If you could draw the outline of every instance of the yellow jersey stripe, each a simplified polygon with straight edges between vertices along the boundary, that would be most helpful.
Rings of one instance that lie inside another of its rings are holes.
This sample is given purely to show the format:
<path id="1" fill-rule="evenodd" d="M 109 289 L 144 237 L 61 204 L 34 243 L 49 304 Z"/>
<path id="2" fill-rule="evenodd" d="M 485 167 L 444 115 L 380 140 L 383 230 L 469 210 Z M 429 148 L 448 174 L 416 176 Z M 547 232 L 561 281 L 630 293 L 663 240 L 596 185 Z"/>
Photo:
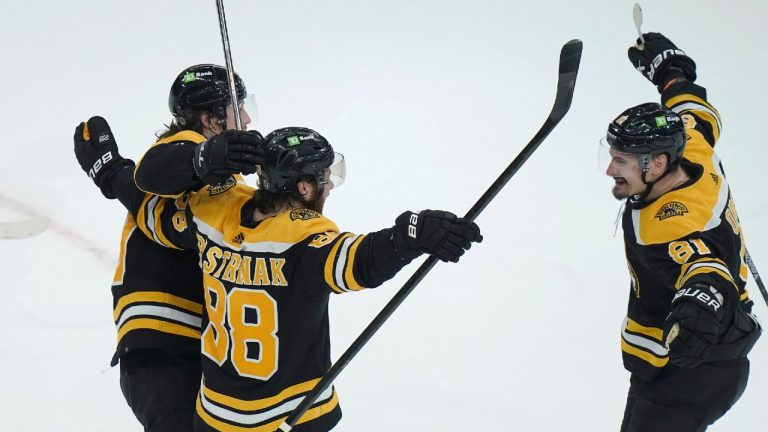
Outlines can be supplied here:
<path id="1" fill-rule="evenodd" d="M 349 288 L 353 290 L 360 290 L 365 288 L 359 284 L 354 277 L 353 267 L 358 247 L 365 235 L 360 235 L 354 242 L 349 249 L 347 262 L 347 266 L 344 277 L 344 281 Z"/>
<path id="2" fill-rule="evenodd" d="M 278 394 L 274 396 L 262 399 L 254 400 L 244 400 L 225 395 L 214 391 L 207 387 L 203 384 L 202 390 L 206 399 L 242 411 L 255 411 L 271 407 L 280 403 L 299 394 L 310 392 L 321 379 L 319 378 L 294 385 L 283 390 Z"/>
<path id="3" fill-rule="evenodd" d="M 224 432 L 274 432 L 287 419 L 287 415 L 267 423 L 254 427 L 250 427 L 236 426 L 219 420 L 210 415 L 202 406 L 199 394 L 196 401 L 196 409 L 197 413 L 206 424 L 217 430 Z M 310 409 L 297 421 L 297 425 L 313 420 L 323 415 L 331 412 L 339 403 L 337 394 L 334 390 L 332 397 L 326 403 Z"/>
<path id="4" fill-rule="evenodd" d="M 162 213 L 165 208 L 166 203 L 170 202 L 170 200 L 166 198 L 162 198 L 158 200 L 158 201 L 153 211 L 154 217 L 154 233 L 156 234 L 156 238 L 161 242 L 161 244 L 169 248 L 180 250 L 182 250 L 167 239 L 164 233 L 163 228 L 162 221 L 163 223 Z"/>
<path id="5" fill-rule="evenodd" d="M 681 289 L 690 278 L 698 274 L 711 273 L 715 273 L 731 283 L 738 292 L 738 287 L 732 277 L 725 263 L 719 259 L 705 258 L 683 265 L 681 269 L 681 274 L 676 282 L 675 287 L 677 290 Z"/>
<path id="6" fill-rule="evenodd" d="M 128 241 L 136 228 L 136 224 L 132 216 L 129 213 L 126 217 L 126 221 L 123 230 L 121 240 L 119 258 L 112 284 L 113 286 L 122 285 L 126 269 L 126 262 L 125 262 L 127 246 Z"/>
<path id="7" fill-rule="evenodd" d="M 656 367 L 661 367 L 665 366 L 668 362 L 668 357 L 661 358 L 643 350 L 637 348 L 629 344 L 622 339 L 621 343 L 621 347 L 622 351 L 626 353 L 637 357 L 647 362 Z"/>
<path id="8" fill-rule="evenodd" d="M 663 337 L 663 329 L 654 327 L 649 327 L 643 326 L 639 324 L 633 320 L 628 318 L 627 321 L 626 330 L 630 331 L 630 332 L 642 334 L 650 337 L 658 341 L 662 341 Z"/>
<path id="9" fill-rule="evenodd" d="M 336 263 L 335 257 L 344 239 L 348 238 L 352 235 L 348 233 L 341 236 L 337 239 L 336 244 L 332 248 L 326 260 L 324 271 L 325 282 L 337 293 L 342 293 L 343 291 L 336 283 L 334 279 L 334 267 Z"/>
<path id="10" fill-rule="evenodd" d="M 181 325 L 157 319 L 147 318 L 141 318 L 128 321 L 118 331 L 117 337 L 118 343 L 129 331 L 140 329 L 148 329 L 176 335 L 183 336 L 195 339 L 200 339 L 201 335 L 200 331 Z"/>
<path id="11" fill-rule="evenodd" d="M 133 303 L 144 302 L 163 303 L 175 306 L 197 314 L 202 314 L 202 304 L 167 293 L 161 292 L 145 292 L 141 291 L 132 293 L 124 296 L 120 299 L 114 309 L 113 314 L 114 320 L 117 321 L 124 308 Z"/>

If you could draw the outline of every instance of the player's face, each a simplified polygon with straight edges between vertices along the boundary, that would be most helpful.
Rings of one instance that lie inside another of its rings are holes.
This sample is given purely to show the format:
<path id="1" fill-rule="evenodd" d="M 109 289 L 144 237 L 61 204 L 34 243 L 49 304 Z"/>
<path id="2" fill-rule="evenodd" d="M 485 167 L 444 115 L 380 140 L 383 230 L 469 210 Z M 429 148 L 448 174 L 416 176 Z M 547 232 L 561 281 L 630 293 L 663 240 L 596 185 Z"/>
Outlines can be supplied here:
<path id="1" fill-rule="evenodd" d="M 251 123 L 252 119 L 249 115 L 247 110 L 244 107 L 244 102 L 240 100 L 239 107 L 239 113 L 241 121 L 242 130 L 247 130 L 250 123 Z M 236 130 L 236 124 L 233 109 L 231 104 L 227 106 L 226 113 L 226 126 L 227 130 Z"/>
<path id="2" fill-rule="evenodd" d="M 642 180 L 641 171 L 638 162 L 637 155 L 619 152 L 612 149 L 608 150 L 611 158 L 607 169 L 606 174 L 614 179 L 614 186 L 612 192 L 615 198 L 619 200 L 625 199 L 633 195 L 642 194 L 646 187 Z"/>

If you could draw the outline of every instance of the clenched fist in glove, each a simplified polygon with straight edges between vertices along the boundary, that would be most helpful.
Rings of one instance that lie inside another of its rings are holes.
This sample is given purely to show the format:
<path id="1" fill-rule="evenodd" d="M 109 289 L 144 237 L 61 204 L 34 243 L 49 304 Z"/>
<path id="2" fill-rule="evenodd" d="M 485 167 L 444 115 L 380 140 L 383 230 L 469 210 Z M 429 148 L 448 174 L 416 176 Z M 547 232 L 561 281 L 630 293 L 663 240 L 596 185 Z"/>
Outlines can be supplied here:
<path id="1" fill-rule="evenodd" d="M 433 255 L 445 262 L 457 262 L 466 250 L 470 248 L 472 242 L 482 242 L 482 237 L 479 228 L 474 222 L 467 221 L 447 211 L 426 210 L 416 213 L 407 211 L 398 216 L 393 231 L 393 240 L 395 249 L 399 256 L 406 260 L 414 259 L 422 253 Z"/>
<path id="2" fill-rule="evenodd" d="M 663 339 L 669 350 L 670 363 L 682 367 L 695 367 L 708 359 L 713 348 L 725 331 L 724 321 L 728 313 L 723 296 L 715 288 L 705 284 L 699 283 L 684 287 L 678 291 L 672 302 L 672 310 L 664 324 Z"/>
<path id="3" fill-rule="evenodd" d="M 108 177 L 114 170 L 133 166 L 133 162 L 125 159 L 118 153 L 118 147 L 107 121 L 103 117 L 96 116 L 77 126 L 74 136 L 74 149 L 76 157 L 81 167 L 94 181 L 106 198 L 113 199 L 115 195 L 108 181 Z"/>
<path id="4" fill-rule="evenodd" d="M 658 88 L 659 92 L 663 91 L 665 85 L 672 79 L 683 77 L 692 83 L 696 78 L 696 63 L 666 37 L 659 33 L 644 33 L 645 45 L 641 44 L 639 37 L 636 45 L 628 49 L 628 56 L 633 65 L 639 71 Z"/>
<path id="5" fill-rule="evenodd" d="M 227 180 L 234 173 L 252 174 L 256 172 L 256 165 L 262 163 L 264 138 L 258 131 L 244 131 L 228 130 L 205 141 L 196 148 L 193 160 L 193 166 L 198 177 L 204 182 L 211 185 L 215 185 Z"/>

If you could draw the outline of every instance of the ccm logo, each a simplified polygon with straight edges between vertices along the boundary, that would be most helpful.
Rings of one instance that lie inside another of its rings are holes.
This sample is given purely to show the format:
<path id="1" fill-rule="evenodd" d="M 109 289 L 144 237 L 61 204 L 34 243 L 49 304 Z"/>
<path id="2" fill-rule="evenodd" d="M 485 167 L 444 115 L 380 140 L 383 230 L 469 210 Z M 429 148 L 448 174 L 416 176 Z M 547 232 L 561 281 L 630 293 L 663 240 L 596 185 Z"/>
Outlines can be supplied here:
<path id="1" fill-rule="evenodd" d="M 92 167 L 88 172 L 88 176 L 95 179 L 95 175 L 109 162 L 113 159 L 111 152 L 110 150 L 101 156 L 101 158 L 96 160 Z"/>

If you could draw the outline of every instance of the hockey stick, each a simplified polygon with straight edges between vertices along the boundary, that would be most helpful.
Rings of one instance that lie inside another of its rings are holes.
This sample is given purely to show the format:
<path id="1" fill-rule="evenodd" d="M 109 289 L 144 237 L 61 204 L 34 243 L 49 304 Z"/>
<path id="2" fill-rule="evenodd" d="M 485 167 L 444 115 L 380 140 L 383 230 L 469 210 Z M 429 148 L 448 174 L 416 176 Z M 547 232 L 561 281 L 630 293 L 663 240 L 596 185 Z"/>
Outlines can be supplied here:
<path id="1" fill-rule="evenodd" d="M 745 248 L 745 260 L 748 267 L 767 305 L 768 305 L 768 291 L 760 276 L 754 263 L 748 251 Z"/>
<path id="2" fill-rule="evenodd" d="M 633 18 L 635 26 L 639 36 L 640 42 L 639 49 L 643 49 L 645 44 L 645 40 L 641 30 L 641 28 L 643 21 L 643 14 L 641 6 L 636 2 L 633 9 Z"/>
<path id="3" fill-rule="evenodd" d="M 221 36 L 225 59 L 225 64 L 227 72 L 230 97 L 232 104 L 236 130 L 242 130 L 242 122 L 240 116 L 234 75 L 234 71 L 229 41 L 225 14 L 224 9 L 223 0 L 216 0 Z"/>
<path id="4" fill-rule="evenodd" d="M 551 132 L 569 110 L 571 104 L 582 51 L 582 42 L 576 39 L 567 43 L 562 47 L 560 55 L 558 84 L 554 105 L 548 117 L 541 128 L 527 145 L 465 215 L 465 219 L 473 221 L 485 208 Z M 439 260 L 431 255 L 416 271 L 373 320 L 321 379 L 311 392 L 306 395 L 300 403 L 279 427 L 277 431 L 288 432 L 315 401 L 322 392 L 328 387 L 420 282 Z"/>
<path id="5" fill-rule="evenodd" d="M 32 237 L 40 234 L 47 229 L 50 223 L 48 218 L 41 216 L 35 216 L 28 219 L 5 222 L 0 222 L 0 239 L 23 239 Z"/>

